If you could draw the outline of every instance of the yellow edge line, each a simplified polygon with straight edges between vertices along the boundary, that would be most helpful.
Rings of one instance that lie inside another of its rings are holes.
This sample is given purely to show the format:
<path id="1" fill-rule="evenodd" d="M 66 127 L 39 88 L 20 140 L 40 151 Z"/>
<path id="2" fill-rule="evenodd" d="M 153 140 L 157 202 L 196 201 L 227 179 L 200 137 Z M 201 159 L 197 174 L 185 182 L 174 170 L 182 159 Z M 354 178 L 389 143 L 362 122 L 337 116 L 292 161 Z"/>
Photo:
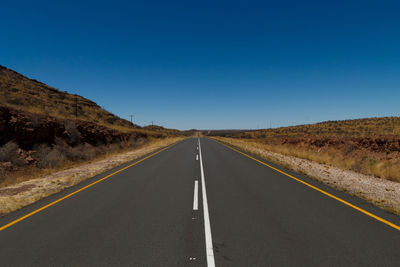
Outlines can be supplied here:
<path id="1" fill-rule="evenodd" d="M 302 180 L 271 166 L 255 158 L 232 147 L 218 141 L 217 142 L 241 154 L 262 164 L 268 167 L 301 183 L 321 193 L 342 203 L 350 207 L 383 223 L 395 229 L 400 231 L 400 226 L 397 225 L 388 221 L 369 212 L 346 201 L 329 193 Z"/>
<path id="2" fill-rule="evenodd" d="M 75 191 L 50 203 L 25 215 L 1 227 L 0 226 L 0 231 L 1 231 L 25 219 L 35 214 L 56 204 L 92 186 L 104 180 L 135 165 L 159 153 L 177 144 L 177 143 L 168 146 L 154 153 L 123 168 L 98 180 Z"/>

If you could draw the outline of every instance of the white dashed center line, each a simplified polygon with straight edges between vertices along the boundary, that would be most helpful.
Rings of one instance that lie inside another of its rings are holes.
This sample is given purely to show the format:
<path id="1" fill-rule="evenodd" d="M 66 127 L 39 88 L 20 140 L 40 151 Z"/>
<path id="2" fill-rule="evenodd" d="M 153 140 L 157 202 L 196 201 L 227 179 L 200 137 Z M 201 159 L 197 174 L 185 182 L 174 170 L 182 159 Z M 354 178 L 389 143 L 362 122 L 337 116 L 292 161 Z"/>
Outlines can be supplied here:
<path id="1" fill-rule="evenodd" d="M 207 266 L 210 267 L 215 267 L 215 262 L 213 248 L 211 229 L 210 221 L 209 216 L 208 205 L 206 191 L 205 179 L 204 174 L 201 149 L 200 139 L 198 139 L 199 147 L 200 162 L 201 178 L 202 189 L 203 207 L 203 212 L 205 233 L 206 249 Z"/>
<path id="2" fill-rule="evenodd" d="M 198 210 L 198 180 L 195 180 L 194 187 L 194 191 L 193 206 L 193 210 Z"/>

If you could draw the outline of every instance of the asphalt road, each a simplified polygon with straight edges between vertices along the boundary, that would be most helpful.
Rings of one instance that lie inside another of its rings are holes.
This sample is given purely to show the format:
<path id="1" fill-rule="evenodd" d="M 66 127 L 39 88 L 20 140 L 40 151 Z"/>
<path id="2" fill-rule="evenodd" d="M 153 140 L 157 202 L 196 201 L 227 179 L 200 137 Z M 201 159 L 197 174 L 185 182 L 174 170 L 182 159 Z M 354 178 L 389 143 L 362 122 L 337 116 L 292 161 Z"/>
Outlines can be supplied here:
<path id="1" fill-rule="evenodd" d="M 212 140 L 202 138 L 199 147 L 198 139 L 192 138 L 179 143 L 143 161 L 34 214 L 0 231 L 0 266 L 324 266 L 400 266 L 400 231 L 384 223 L 237 152 Z M 337 191 L 301 175 L 271 164 L 279 169 L 346 201 L 384 220 L 400 225 L 400 217 L 378 209 L 359 199 Z M 67 190 L 0 218 L 0 227 L 9 223 L 118 170 L 117 168 Z"/>

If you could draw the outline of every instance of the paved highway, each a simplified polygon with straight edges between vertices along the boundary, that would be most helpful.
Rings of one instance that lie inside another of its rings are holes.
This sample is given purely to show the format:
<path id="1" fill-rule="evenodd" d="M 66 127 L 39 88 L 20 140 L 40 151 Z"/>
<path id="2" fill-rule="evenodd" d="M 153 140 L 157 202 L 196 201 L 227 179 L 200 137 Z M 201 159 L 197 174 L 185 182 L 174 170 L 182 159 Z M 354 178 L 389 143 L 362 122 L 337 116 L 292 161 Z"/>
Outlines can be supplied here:
<path id="1" fill-rule="evenodd" d="M 192 138 L 186 140 L 139 161 L 128 163 L 13 213 L 0 218 L 0 266 L 400 266 L 400 217 L 376 208 L 361 200 L 265 161 L 270 167 L 258 161 L 213 140 Z"/>

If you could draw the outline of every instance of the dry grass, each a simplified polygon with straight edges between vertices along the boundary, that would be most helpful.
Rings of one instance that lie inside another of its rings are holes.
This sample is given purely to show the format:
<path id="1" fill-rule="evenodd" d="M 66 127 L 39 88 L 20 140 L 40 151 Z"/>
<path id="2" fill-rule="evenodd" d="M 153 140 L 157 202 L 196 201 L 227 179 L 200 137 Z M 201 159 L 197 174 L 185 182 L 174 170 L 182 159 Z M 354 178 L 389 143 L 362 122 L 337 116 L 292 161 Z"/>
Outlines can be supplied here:
<path id="1" fill-rule="evenodd" d="M 152 152 L 158 149 L 180 141 L 185 137 L 172 137 L 164 139 L 156 139 L 133 150 L 122 152 L 114 152 L 106 155 L 93 161 L 72 165 L 67 169 L 48 169 L 44 172 L 35 173 L 37 176 L 33 179 L 9 186 L 0 188 L 0 214 L 8 213 L 35 202 L 40 199 L 58 192 L 64 189 L 96 175 L 104 172 L 112 168 Z"/>
<path id="2" fill-rule="evenodd" d="M 342 147 L 325 147 L 321 148 L 301 145 L 265 143 L 265 140 L 259 139 L 242 139 L 224 138 L 222 139 L 243 146 L 246 144 L 265 150 L 309 160 L 314 162 L 339 168 L 345 170 L 350 170 L 364 174 L 393 181 L 400 182 L 400 155 L 396 152 L 388 155 L 385 153 L 367 153 L 362 150 L 357 150 L 357 148 L 348 148 L 347 150 Z"/>
<path id="3" fill-rule="evenodd" d="M 238 131 L 228 130 L 223 130 L 211 131 L 211 136 L 217 136 L 239 138 L 259 139 L 266 138 L 277 138 L 300 137 L 351 137 L 391 136 L 396 136 L 400 135 L 400 117 L 382 117 L 380 118 L 371 118 L 337 121 L 329 121 L 313 124 L 283 127 L 270 129 L 254 130 L 242 130 Z"/>
<path id="4" fill-rule="evenodd" d="M 322 151 L 315 150 L 307 147 L 300 148 L 296 146 L 284 145 L 265 145 L 257 143 L 261 146 L 268 150 L 286 155 L 293 156 L 313 161 L 319 163 L 337 167 L 346 170 L 351 170 L 365 174 L 394 181 L 400 182 L 400 158 L 392 159 L 386 159 L 385 157 L 378 159 L 372 156 L 368 157 L 361 155 L 350 155 L 339 149 L 335 148 L 328 148 Z"/>

